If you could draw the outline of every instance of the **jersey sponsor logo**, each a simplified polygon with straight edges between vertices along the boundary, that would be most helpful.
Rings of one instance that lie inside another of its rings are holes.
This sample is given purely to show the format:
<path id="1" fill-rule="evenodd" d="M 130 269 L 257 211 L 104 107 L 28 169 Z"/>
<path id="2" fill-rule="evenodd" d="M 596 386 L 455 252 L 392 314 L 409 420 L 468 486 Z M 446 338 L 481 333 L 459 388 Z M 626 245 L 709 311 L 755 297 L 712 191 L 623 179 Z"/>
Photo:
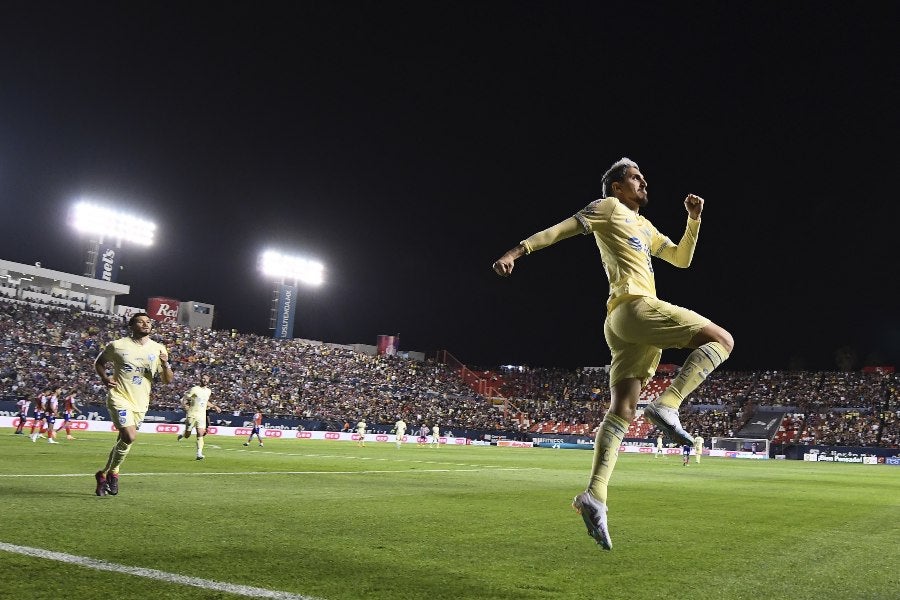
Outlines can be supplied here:
<path id="1" fill-rule="evenodd" d="M 265 436 L 268 438 L 278 438 L 282 437 L 282 432 L 281 430 L 273 429 L 267 429 L 265 432 Z"/>
<path id="2" fill-rule="evenodd" d="M 297 438 L 308 439 L 312 437 L 312 436 L 311 432 L 305 431 L 297 431 L 295 437 Z"/>
<path id="3" fill-rule="evenodd" d="M 179 425 L 169 424 L 157 424 L 155 430 L 158 433 L 177 433 L 181 431 L 181 427 Z"/>

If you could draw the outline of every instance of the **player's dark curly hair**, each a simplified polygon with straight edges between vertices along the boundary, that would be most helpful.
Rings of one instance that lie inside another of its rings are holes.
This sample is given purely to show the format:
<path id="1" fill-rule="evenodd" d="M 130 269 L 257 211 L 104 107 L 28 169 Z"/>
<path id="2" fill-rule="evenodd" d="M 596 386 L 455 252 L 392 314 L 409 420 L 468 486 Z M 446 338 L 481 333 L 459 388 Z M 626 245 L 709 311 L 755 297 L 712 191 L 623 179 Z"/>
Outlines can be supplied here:
<path id="1" fill-rule="evenodd" d="M 611 166 L 603 176 L 601 180 L 602 192 L 604 198 L 612 195 L 611 186 L 613 182 L 621 182 L 628 167 L 639 169 L 638 165 L 632 160 L 626 157 L 622 157 Z"/>
<path id="2" fill-rule="evenodd" d="M 129 319 L 128 323 L 129 327 L 133 326 L 136 321 L 138 317 L 146 317 L 150 318 L 148 314 L 144 312 L 139 312 L 141 313 L 136 313 L 132 315 Z"/>

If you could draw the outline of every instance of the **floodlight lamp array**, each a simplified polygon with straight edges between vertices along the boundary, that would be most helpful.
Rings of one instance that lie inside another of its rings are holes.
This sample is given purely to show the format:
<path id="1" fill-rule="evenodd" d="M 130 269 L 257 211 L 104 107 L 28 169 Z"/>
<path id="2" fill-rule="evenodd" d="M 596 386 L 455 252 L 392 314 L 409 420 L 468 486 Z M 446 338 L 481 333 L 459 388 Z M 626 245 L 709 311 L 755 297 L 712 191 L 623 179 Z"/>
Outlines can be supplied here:
<path id="1" fill-rule="evenodd" d="M 296 256 L 287 255 L 274 251 L 266 251 L 261 255 L 260 266 L 262 271 L 265 275 L 279 279 L 298 281 L 310 285 L 321 285 L 323 281 L 324 266 L 319 262 Z"/>
<path id="2" fill-rule="evenodd" d="M 72 212 L 72 224 L 77 230 L 88 233 L 145 246 L 153 244 L 156 227 L 154 223 L 129 214 L 120 212 L 85 201 L 81 201 L 74 206 Z"/>

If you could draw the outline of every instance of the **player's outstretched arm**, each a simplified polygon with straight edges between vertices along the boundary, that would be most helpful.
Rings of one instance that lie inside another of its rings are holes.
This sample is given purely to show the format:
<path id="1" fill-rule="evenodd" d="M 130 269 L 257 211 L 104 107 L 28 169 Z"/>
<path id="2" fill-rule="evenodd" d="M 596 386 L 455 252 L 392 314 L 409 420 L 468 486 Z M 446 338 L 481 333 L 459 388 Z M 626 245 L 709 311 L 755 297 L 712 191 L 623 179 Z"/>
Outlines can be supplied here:
<path id="1" fill-rule="evenodd" d="M 511 274 L 514 267 L 515 261 L 526 253 L 525 249 L 521 244 L 519 244 L 512 248 L 505 253 L 493 263 L 492 268 L 499 276 L 508 276 Z"/>

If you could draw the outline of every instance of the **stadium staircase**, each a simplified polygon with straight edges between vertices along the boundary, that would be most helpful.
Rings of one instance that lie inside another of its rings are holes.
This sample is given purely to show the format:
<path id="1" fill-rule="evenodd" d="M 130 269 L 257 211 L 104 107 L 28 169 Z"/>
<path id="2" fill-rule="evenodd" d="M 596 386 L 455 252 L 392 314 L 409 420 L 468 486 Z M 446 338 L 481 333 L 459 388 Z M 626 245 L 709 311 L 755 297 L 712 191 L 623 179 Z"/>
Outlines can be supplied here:
<path id="1" fill-rule="evenodd" d="M 487 399 L 493 409 L 501 411 L 505 419 L 516 419 L 521 423 L 527 420 L 529 416 L 524 413 L 508 398 L 502 394 L 501 389 L 504 383 L 502 374 L 490 370 L 482 371 L 476 371 L 469 368 L 449 352 L 445 350 L 437 351 L 436 361 L 448 367 L 459 374 L 463 381 L 476 393 Z"/>

